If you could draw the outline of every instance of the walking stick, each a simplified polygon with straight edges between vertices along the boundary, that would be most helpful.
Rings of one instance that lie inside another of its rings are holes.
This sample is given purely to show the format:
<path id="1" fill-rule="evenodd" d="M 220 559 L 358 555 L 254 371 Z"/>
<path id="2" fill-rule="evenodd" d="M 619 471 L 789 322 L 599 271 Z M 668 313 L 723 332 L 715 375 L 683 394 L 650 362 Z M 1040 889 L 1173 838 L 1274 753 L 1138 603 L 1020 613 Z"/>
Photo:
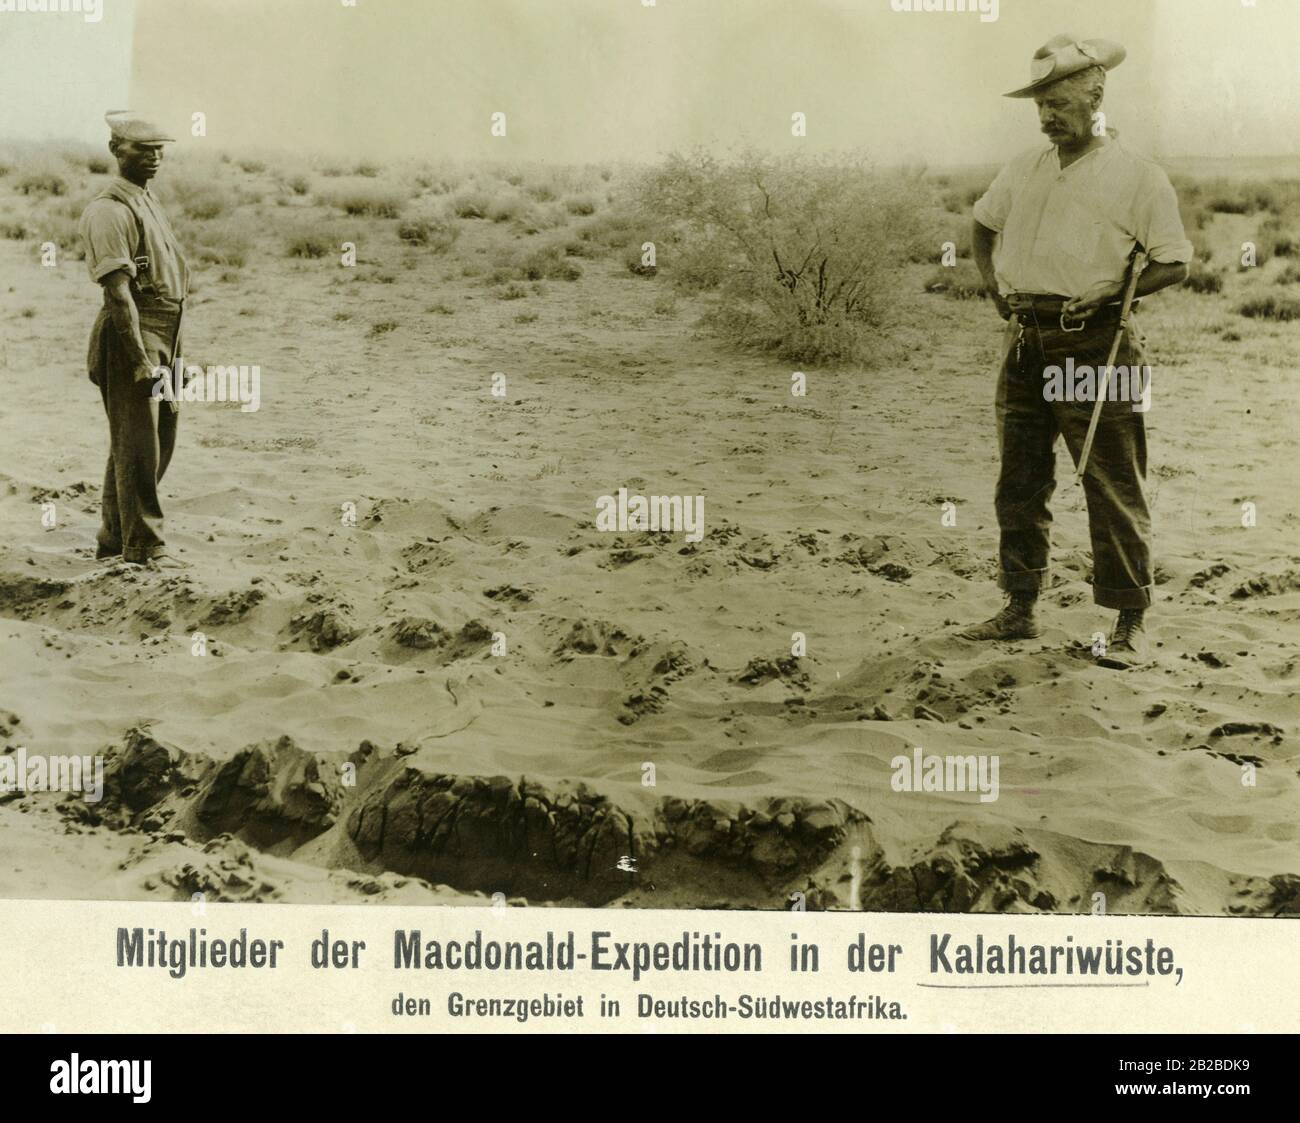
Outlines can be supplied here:
<path id="1" fill-rule="evenodd" d="M 1146 264 L 1146 254 L 1139 249 L 1135 251 L 1130 263 L 1127 280 L 1121 303 L 1119 324 L 1105 365 L 1085 441 L 1078 464 L 1075 478 L 1081 483 L 1083 479 L 1090 452 L 1106 398 L 1113 365 L 1124 334 L 1126 330 L 1138 280 Z"/>

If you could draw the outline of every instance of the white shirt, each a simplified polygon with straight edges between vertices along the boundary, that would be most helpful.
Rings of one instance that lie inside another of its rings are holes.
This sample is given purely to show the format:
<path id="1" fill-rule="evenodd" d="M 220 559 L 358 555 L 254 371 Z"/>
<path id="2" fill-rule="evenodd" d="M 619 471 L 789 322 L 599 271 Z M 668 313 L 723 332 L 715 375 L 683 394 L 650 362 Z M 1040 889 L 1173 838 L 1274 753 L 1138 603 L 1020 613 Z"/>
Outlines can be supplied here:
<path id="1" fill-rule="evenodd" d="M 1140 242 L 1151 261 L 1163 263 L 1190 263 L 1194 249 L 1185 236 L 1175 192 L 1165 172 L 1155 163 L 1130 152 L 1112 139 L 1061 169 L 1056 146 L 1027 151 L 1006 165 L 974 207 L 974 218 L 984 227 L 1001 232 L 992 257 L 1000 293 L 1038 293 L 1077 297 L 1100 281 L 1121 285 L 1134 244 Z"/>

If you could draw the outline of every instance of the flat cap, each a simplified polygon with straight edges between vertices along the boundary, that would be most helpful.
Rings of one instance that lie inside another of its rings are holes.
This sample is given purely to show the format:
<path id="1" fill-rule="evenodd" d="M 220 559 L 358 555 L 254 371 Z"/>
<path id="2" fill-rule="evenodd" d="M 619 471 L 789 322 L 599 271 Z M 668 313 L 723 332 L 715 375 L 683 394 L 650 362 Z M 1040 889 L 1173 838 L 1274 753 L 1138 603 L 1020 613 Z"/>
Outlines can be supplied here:
<path id="1" fill-rule="evenodd" d="M 130 110 L 116 110 L 105 113 L 105 119 L 115 137 L 125 140 L 141 143 L 153 143 L 174 142 L 175 138 L 155 123 Z"/>

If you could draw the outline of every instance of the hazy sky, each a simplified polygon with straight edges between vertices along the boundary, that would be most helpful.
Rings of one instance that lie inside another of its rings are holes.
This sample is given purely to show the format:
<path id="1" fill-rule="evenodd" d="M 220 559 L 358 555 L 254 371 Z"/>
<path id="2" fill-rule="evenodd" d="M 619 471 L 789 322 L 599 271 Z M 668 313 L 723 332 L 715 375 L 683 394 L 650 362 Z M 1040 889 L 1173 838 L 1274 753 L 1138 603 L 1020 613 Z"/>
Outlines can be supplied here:
<path id="1" fill-rule="evenodd" d="M 122 103 L 128 69 L 135 108 L 148 108 L 187 136 L 186 145 L 566 161 L 651 158 L 665 149 L 700 144 L 865 149 L 886 162 L 992 163 L 1040 140 L 1030 103 L 999 95 L 1026 82 L 1032 50 L 1056 32 L 1119 39 L 1130 57 L 1109 78 L 1105 109 L 1127 143 L 1158 156 L 1293 155 L 1300 150 L 1300 0 L 1000 0 L 997 20 L 982 21 L 978 12 L 893 12 L 890 0 L 103 0 L 104 19 L 87 25 L 79 15 L 0 12 L 0 136 L 103 136 L 102 112 Z M 188 140 L 190 113 L 207 113 L 207 141 Z M 808 137 L 790 137 L 791 113 L 807 113 Z M 507 138 L 489 132 L 491 113 L 507 113 Z"/>

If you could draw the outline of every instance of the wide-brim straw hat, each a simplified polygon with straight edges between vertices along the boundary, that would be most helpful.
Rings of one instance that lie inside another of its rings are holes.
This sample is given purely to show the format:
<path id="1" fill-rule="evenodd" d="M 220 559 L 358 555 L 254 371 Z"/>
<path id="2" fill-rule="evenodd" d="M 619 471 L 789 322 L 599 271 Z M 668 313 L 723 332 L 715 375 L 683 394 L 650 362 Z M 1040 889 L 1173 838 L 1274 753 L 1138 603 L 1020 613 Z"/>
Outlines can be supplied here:
<path id="1" fill-rule="evenodd" d="M 1002 95 L 1014 98 L 1030 97 L 1044 87 L 1098 64 L 1108 71 L 1119 65 L 1126 58 L 1126 49 L 1118 43 L 1104 39 L 1077 40 L 1073 35 L 1063 34 L 1054 37 L 1036 51 L 1031 62 L 1031 84 Z"/>

